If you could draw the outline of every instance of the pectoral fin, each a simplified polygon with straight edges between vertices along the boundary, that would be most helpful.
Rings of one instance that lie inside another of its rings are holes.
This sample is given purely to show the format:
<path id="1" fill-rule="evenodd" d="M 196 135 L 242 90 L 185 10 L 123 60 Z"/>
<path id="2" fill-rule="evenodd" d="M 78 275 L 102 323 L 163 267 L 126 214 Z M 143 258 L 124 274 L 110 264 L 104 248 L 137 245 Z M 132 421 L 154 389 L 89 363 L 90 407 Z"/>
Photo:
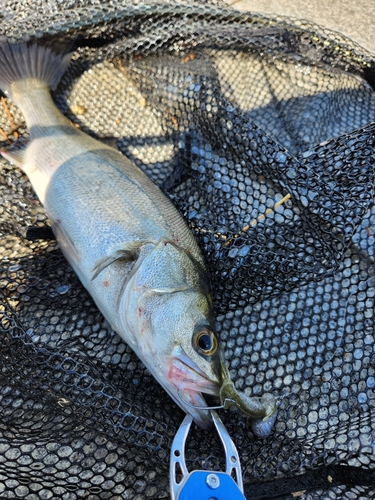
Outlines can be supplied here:
<path id="1" fill-rule="evenodd" d="M 144 245 L 150 242 L 144 241 L 139 242 L 131 242 L 114 248 L 110 255 L 104 257 L 98 260 L 95 264 L 93 270 L 94 273 L 90 281 L 92 281 L 107 267 L 114 262 L 120 259 L 127 261 L 136 261 L 140 248 Z"/>
<path id="2" fill-rule="evenodd" d="M 169 294 L 187 290 L 189 289 L 188 285 L 184 284 L 177 284 L 177 282 L 174 286 L 170 287 L 159 288 L 155 287 L 149 290 L 153 293 L 158 294 Z"/>

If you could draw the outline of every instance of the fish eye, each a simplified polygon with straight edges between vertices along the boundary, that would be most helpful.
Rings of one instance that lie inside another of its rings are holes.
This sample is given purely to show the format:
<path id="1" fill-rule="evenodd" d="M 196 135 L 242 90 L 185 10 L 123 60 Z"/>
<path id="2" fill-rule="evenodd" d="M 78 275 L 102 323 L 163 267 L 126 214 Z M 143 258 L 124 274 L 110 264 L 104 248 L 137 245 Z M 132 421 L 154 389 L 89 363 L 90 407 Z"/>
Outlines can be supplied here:
<path id="1" fill-rule="evenodd" d="M 210 356 L 215 353 L 218 347 L 218 343 L 214 333 L 206 328 L 202 328 L 194 335 L 194 344 L 199 353 L 206 356 Z"/>

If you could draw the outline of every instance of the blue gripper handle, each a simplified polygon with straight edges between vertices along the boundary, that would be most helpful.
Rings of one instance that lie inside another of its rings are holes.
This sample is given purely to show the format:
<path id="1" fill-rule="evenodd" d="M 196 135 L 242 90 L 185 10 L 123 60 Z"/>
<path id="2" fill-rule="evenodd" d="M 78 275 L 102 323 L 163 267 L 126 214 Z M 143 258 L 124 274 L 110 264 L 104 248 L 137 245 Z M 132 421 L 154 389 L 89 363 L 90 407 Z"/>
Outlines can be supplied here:
<path id="1" fill-rule="evenodd" d="M 231 476 L 223 472 L 215 472 L 209 471 L 197 470 L 190 473 L 180 490 L 177 500 L 246 500 L 244 496 Z"/>

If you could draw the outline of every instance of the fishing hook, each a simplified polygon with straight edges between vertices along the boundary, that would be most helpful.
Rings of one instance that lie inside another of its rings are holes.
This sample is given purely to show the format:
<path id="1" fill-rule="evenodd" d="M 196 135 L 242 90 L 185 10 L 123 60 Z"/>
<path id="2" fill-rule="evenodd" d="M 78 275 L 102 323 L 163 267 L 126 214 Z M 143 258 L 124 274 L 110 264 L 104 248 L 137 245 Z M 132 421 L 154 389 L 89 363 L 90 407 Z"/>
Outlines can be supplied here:
<path id="1" fill-rule="evenodd" d="M 192 408 L 202 410 L 212 410 L 223 409 L 226 407 L 225 403 L 228 402 L 236 404 L 237 403 L 233 400 L 229 398 L 225 398 L 225 399 L 222 405 L 218 406 L 196 406 L 190 403 L 183 399 L 181 395 L 180 390 L 181 389 L 177 388 L 177 393 L 180 400 L 185 404 L 191 407 Z"/>

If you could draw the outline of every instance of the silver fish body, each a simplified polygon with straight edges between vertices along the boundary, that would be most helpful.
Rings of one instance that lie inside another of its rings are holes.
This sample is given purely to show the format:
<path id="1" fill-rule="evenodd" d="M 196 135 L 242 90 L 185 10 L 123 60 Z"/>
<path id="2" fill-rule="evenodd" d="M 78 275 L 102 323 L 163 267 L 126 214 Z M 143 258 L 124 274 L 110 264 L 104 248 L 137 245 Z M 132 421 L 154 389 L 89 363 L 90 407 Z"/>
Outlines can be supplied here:
<path id="1" fill-rule="evenodd" d="M 76 128 L 58 111 L 51 98 L 48 83 L 41 78 L 21 75 L 5 89 L 22 111 L 30 131 L 30 141 L 22 156 L 3 151 L 4 156 L 20 166 L 28 176 L 51 221 L 53 229 L 63 252 L 82 282 L 113 329 L 125 339 L 171 396 L 186 412 L 190 412 L 200 426 L 206 427 L 211 421 L 209 412 L 192 408 L 205 405 L 201 392 L 218 395 L 222 357 L 215 334 L 211 300 L 203 258 L 197 245 L 185 222 L 171 202 L 161 191 L 136 165 L 117 151 L 88 136 Z M 51 64 L 56 63 L 50 51 Z M 28 51 L 30 59 L 36 55 Z"/>
<path id="2" fill-rule="evenodd" d="M 176 389 L 187 390 L 185 379 L 189 381 L 190 394 L 183 395 L 190 403 L 202 406 L 203 402 L 195 391 L 199 389 L 212 394 L 218 394 L 218 376 L 209 362 L 194 350 L 193 335 L 196 329 L 205 326 L 213 331 L 212 303 L 206 283 L 207 279 L 201 254 L 185 223 L 167 198 L 137 167 L 113 149 L 98 149 L 80 154 L 60 165 L 49 182 L 44 202 L 55 232 L 66 256 L 84 285 L 115 331 L 119 333 L 134 350 L 180 406 L 182 400 L 176 396 Z M 205 411 L 194 416 L 201 425 L 205 425 Z M 173 375 L 180 364 L 179 378 Z"/>

